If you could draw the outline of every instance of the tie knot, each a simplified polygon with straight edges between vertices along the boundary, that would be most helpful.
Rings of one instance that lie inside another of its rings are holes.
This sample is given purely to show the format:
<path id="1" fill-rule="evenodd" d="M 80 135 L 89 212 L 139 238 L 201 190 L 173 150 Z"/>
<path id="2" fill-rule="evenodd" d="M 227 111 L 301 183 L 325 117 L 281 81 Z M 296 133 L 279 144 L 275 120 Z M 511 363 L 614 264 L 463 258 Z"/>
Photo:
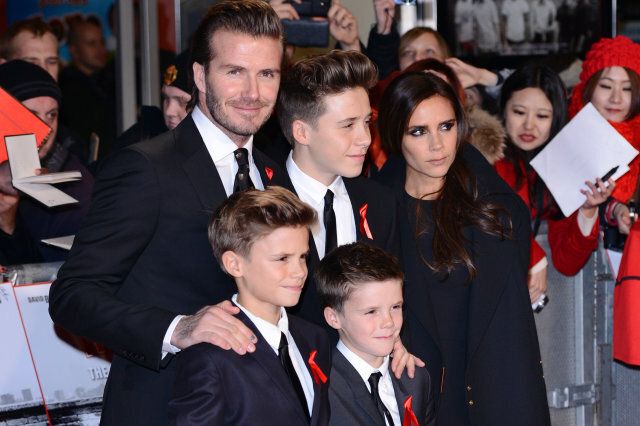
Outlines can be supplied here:
<path id="1" fill-rule="evenodd" d="M 382 376 L 382 373 L 378 371 L 374 371 L 370 376 L 368 380 L 369 384 L 370 384 L 372 393 L 376 391 L 377 394 L 379 381 Z"/>
<path id="2" fill-rule="evenodd" d="M 334 193 L 329 189 L 328 189 L 324 197 L 324 200 L 325 206 L 331 206 L 332 208 L 334 197 Z"/>
<path id="3" fill-rule="evenodd" d="M 248 150 L 245 148 L 240 148 L 234 151 L 234 157 L 237 163 L 240 167 L 247 166 L 249 162 L 248 159 Z"/>
<path id="4" fill-rule="evenodd" d="M 288 347 L 288 341 L 284 332 L 281 332 L 281 337 L 280 342 L 278 348 L 279 352 L 281 352 L 281 350 L 287 347 Z"/>

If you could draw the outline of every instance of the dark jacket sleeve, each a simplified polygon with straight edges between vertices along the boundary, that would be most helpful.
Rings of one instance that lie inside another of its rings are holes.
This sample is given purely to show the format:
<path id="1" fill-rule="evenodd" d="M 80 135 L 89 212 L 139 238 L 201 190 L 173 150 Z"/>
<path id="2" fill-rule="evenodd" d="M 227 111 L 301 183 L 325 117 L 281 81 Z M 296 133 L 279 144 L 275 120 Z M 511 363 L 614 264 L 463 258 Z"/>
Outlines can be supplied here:
<path id="1" fill-rule="evenodd" d="M 90 210 L 83 227 L 77 235 L 68 259 L 59 272 L 58 277 L 51 287 L 49 312 L 54 322 L 73 333 L 103 344 L 118 354 L 149 368 L 159 369 L 163 336 L 176 314 L 149 304 L 135 304 L 126 302 L 119 294 L 128 275 L 154 234 L 157 224 L 161 201 L 161 191 L 155 171 L 146 157 L 135 151 L 127 149 L 120 152 L 109 161 L 101 171 L 100 178 L 96 183 L 94 196 Z"/>
<path id="2" fill-rule="evenodd" d="M 199 344 L 189 348 L 177 356 L 177 372 L 173 395 L 169 403 L 169 425 L 211 425 L 224 424 L 225 404 L 225 395 L 217 365 L 211 355 L 212 347 L 208 344 Z M 237 398 L 243 395 L 236 395 Z"/>
<path id="3" fill-rule="evenodd" d="M 378 68 L 379 78 L 384 79 L 392 72 L 399 69 L 399 62 L 398 58 L 400 38 L 395 24 L 393 24 L 390 34 L 384 35 L 378 33 L 376 26 L 373 26 L 370 32 L 365 54 L 375 63 Z"/>

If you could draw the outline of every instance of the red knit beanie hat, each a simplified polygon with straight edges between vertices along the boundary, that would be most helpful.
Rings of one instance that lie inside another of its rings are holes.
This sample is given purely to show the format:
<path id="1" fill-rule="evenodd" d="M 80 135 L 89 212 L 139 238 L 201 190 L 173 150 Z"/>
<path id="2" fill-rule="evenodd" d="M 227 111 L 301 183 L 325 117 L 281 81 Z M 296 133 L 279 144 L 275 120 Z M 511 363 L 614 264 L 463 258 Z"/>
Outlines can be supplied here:
<path id="1" fill-rule="evenodd" d="M 640 76 L 640 44 L 635 43 L 625 36 L 618 36 L 614 38 L 604 38 L 593 44 L 591 48 L 588 52 L 582 66 L 582 71 L 580 75 L 580 82 L 573 90 L 569 113 L 572 118 L 583 106 L 582 95 L 584 87 L 588 81 L 594 74 L 603 69 L 614 66 L 618 66 L 628 68 L 634 71 Z"/>

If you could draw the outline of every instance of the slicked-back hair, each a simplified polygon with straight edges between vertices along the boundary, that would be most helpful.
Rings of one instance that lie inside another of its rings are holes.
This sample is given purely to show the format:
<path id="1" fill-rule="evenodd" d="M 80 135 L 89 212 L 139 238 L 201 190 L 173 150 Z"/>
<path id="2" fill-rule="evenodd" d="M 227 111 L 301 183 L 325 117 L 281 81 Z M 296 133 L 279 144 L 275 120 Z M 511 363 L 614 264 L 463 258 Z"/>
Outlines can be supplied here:
<path id="1" fill-rule="evenodd" d="M 8 60 L 13 59 L 13 48 L 12 41 L 17 35 L 23 32 L 28 32 L 37 38 L 41 38 L 47 33 L 53 34 L 57 41 L 57 36 L 51 27 L 39 17 L 32 18 L 18 21 L 15 22 L 5 31 L 0 40 L 0 57 Z"/>
<path id="2" fill-rule="evenodd" d="M 293 146 L 295 142 L 292 133 L 292 123 L 296 120 L 300 120 L 313 126 L 317 125 L 317 120 L 325 111 L 326 107 L 324 101 L 325 96 L 340 94 L 348 90 L 360 87 L 368 91 L 377 83 L 377 68 L 362 52 L 334 50 L 328 53 L 303 59 L 294 64 L 282 78 L 277 105 L 278 116 L 281 128 L 289 143 Z"/>
<path id="3" fill-rule="evenodd" d="M 216 32 L 222 30 L 248 35 L 257 38 L 264 37 L 278 40 L 282 45 L 284 50 L 282 25 L 278 16 L 269 3 L 263 0 L 224 0 L 210 7 L 192 37 L 191 46 L 191 58 L 190 69 L 194 62 L 204 66 L 205 72 L 209 69 L 209 64 L 216 54 L 214 41 Z M 194 84 L 192 98 L 197 101 L 198 93 L 198 88 Z"/>
<path id="4" fill-rule="evenodd" d="M 345 302 L 357 288 L 367 283 L 394 280 L 402 281 L 404 277 L 402 269 L 397 259 L 380 248 L 361 242 L 357 242 L 341 246 L 333 250 L 323 258 L 316 270 L 315 275 L 317 291 L 322 309 L 330 307 L 341 313 Z"/>
<path id="5" fill-rule="evenodd" d="M 288 227 L 311 227 L 317 220 L 315 209 L 300 200 L 295 194 L 284 188 L 275 186 L 267 188 L 263 191 L 252 189 L 232 194 L 217 210 L 210 220 L 208 231 L 209 240 L 215 256 L 221 267 L 223 267 L 221 259 L 223 254 L 228 251 L 232 251 L 244 257 L 248 257 L 252 244 L 279 228 Z"/>

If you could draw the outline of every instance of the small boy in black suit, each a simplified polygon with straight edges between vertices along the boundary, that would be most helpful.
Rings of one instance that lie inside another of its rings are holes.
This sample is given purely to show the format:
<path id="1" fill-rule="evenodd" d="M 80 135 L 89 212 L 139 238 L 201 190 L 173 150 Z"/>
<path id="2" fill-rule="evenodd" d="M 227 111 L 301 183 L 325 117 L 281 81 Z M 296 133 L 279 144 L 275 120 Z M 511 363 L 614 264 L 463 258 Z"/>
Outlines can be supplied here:
<path id="1" fill-rule="evenodd" d="M 204 425 L 327 425 L 329 414 L 327 374 L 330 368 L 331 347 L 326 331 L 317 326 L 287 314 L 285 309 L 298 303 L 307 274 L 306 257 L 308 252 L 309 228 L 316 220 L 316 213 L 287 189 L 272 186 L 264 191 L 250 190 L 234 194 L 218 209 L 209 226 L 209 237 L 215 257 L 226 272 L 234 278 L 238 291 L 231 301 L 241 309 L 238 318 L 258 336 L 256 351 L 243 356 L 206 343 L 193 346 L 178 354 L 177 377 L 169 407 L 169 416 L 171 424 Z"/>
<path id="2" fill-rule="evenodd" d="M 330 376 L 329 397 L 331 409 L 330 425 L 361 425 L 398 426 L 409 423 L 413 426 L 435 424 L 434 404 L 431 392 L 430 376 L 425 368 L 417 368 L 413 379 L 409 378 L 405 371 L 399 380 L 390 372 L 389 356 L 399 335 L 403 321 L 402 271 L 396 259 L 379 248 L 358 242 L 336 248 L 321 261 L 315 275 L 318 293 L 327 323 L 339 332 L 340 339 L 334 351 Z"/>

